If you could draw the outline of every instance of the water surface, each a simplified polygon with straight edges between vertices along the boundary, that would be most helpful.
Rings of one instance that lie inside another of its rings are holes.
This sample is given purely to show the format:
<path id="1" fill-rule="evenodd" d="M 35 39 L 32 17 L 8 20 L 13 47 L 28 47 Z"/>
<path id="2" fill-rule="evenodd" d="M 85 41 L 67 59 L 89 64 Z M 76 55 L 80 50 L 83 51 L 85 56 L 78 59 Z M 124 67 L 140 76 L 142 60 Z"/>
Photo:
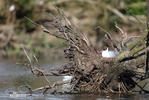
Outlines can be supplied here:
<path id="1" fill-rule="evenodd" d="M 48 94 L 44 95 L 41 93 L 35 93 L 31 95 L 29 94 L 25 94 L 25 90 L 21 90 L 19 87 L 22 85 L 24 85 L 28 84 L 32 86 L 32 88 L 35 88 L 46 85 L 46 81 L 41 77 L 37 78 L 37 77 L 32 75 L 30 71 L 24 66 L 20 65 L 16 65 L 15 63 L 5 62 L 0 62 L 0 100 L 149 100 L 149 96 L 148 94 L 140 95 L 142 94 L 130 95 L 102 95 L 84 94 Z M 55 62 L 57 63 L 42 64 L 41 67 L 43 69 L 50 70 L 48 69 L 53 69 L 60 66 L 63 63 L 59 62 Z M 62 77 L 49 77 L 51 83 L 57 81 L 62 80 Z"/>

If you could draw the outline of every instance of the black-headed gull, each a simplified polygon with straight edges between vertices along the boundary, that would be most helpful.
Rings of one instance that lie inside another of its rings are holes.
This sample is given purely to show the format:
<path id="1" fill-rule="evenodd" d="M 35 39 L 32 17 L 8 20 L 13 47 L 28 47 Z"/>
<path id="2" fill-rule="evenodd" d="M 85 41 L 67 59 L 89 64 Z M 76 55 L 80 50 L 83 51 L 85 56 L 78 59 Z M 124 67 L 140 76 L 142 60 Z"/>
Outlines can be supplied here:
<path id="1" fill-rule="evenodd" d="M 109 58 L 113 58 L 118 55 L 119 55 L 119 52 L 114 51 L 110 51 L 107 47 L 107 49 L 102 51 L 102 57 Z"/>

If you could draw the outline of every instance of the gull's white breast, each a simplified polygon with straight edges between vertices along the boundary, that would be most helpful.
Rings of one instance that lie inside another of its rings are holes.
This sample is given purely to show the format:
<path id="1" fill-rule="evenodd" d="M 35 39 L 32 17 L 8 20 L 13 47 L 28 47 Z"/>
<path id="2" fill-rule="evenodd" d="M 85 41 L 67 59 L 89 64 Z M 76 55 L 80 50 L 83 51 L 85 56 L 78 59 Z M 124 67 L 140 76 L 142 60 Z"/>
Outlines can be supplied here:
<path id="1" fill-rule="evenodd" d="M 113 51 L 109 51 L 108 48 L 106 50 L 102 51 L 102 57 L 109 58 L 113 58 L 118 55 L 119 55 L 119 52 Z"/>

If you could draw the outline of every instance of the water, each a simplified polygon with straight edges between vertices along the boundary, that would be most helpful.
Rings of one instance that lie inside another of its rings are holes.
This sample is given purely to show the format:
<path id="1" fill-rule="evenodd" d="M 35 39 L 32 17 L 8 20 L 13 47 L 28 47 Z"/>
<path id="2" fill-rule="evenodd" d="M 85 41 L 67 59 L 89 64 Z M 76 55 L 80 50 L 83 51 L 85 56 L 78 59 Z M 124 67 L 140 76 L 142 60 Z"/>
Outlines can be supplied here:
<path id="1" fill-rule="evenodd" d="M 103 95 L 83 94 L 48 94 L 44 95 L 41 93 L 35 93 L 31 95 L 24 92 L 25 90 L 18 89 L 19 86 L 28 84 L 35 88 L 42 86 L 46 85 L 46 81 L 42 79 L 44 78 L 38 78 L 32 75 L 30 71 L 25 67 L 21 65 L 17 65 L 13 63 L 4 62 L 0 62 L 0 100 L 149 100 L 149 94 L 145 94 L 141 95 L 142 94 L 130 95 L 111 95 L 107 94 Z M 49 64 L 44 64 L 41 66 L 43 69 L 56 68 L 56 67 L 61 65 L 61 63 L 53 63 Z M 59 80 L 63 80 L 62 77 L 49 77 L 51 83 Z"/>

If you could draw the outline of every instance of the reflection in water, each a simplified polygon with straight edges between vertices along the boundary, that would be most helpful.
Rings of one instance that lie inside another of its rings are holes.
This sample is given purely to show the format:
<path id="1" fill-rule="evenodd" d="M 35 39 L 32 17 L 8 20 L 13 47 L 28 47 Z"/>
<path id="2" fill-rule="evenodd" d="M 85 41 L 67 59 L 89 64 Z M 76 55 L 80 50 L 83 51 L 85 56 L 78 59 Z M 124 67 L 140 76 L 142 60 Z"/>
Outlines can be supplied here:
<path id="1" fill-rule="evenodd" d="M 62 90 L 67 91 L 69 91 L 71 88 L 71 83 L 70 85 L 71 79 L 74 77 L 72 76 L 63 76 L 62 79 L 63 77 L 62 81 L 65 82 L 69 82 L 67 83 L 62 85 Z"/>
<path id="2" fill-rule="evenodd" d="M 29 91 L 27 90 L 18 88 L 19 86 L 28 84 L 35 88 L 46 85 L 46 81 L 41 77 L 38 78 L 32 75 L 30 71 L 25 67 L 11 63 L 5 62 L 0 62 L 0 100 L 116 100 L 114 99 L 119 100 L 147 100 L 149 99 L 149 95 L 130 95 L 132 96 L 126 95 L 121 96 L 117 95 L 102 95 L 84 94 L 55 94 L 57 95 L 48 94 L 44 95 L 39 93 L 30 95 L 31 94 L 25 94 Z M 55 63 L 53 64 L 45 64 L 41 66 L 42 68 L 48 70 L 49 68 L 53 68 L 52 69 L 62 64 L 60 63 Z M 63 80 L 64 77 L 49 77 L 51 83 L 52 83 L 59 80 Z"/>

